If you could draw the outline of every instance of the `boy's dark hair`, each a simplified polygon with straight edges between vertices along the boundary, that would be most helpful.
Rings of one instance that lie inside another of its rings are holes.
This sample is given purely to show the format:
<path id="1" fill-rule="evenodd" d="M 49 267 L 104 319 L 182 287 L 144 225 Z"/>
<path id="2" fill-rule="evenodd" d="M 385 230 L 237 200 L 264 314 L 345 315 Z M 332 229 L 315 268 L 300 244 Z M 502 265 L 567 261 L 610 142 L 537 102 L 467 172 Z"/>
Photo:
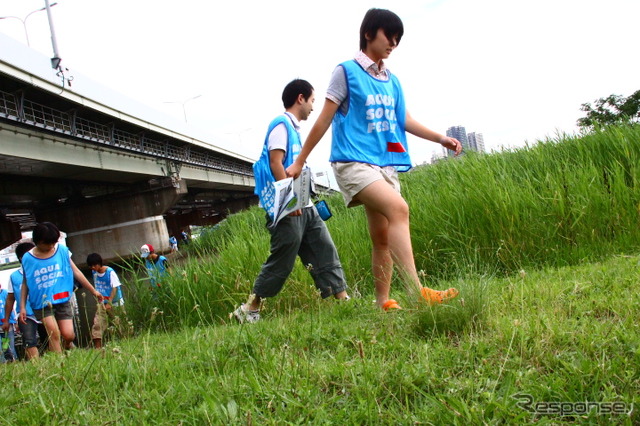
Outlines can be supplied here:
<path id="1" fill-rule="evenodd" d="M 26 252 L 27 253 L 30 250 L 35 246 L 33 243 L 29 242 L 23 242 L 25 243 L 21 243 L 16 246 L 15 253 L 19 261 L 21 262 L 22 258 Z"/>
<path id="2" fill-rule="evenodd" d="M 370 39 L 374 39 L 379 29 L 382 29 L 387 39 L 392 40 L 395 38 L 396 44 L 399 44 L 404 32 L 403 24 L 400 18 L 395 13 L 385 9 L 372 8 L 368 10 L 363 19 L 360 29 L 360 50 L 364 51 L 367 46 L 367 35 Z"/>
<path id="3" fill-rule="evenodd" d="M 312 94 L 314 89 L 310 83 L 305 80 L 299 79 L 293 79 L 284 89 L 282 95 L 282 99 L 285 109 L 289 108 L 294 105 L 298 97 L 298 95 L 302 94 L 306 102 Z"/>
<path id="4" fill-rule="evenodd" d="M 97 253 L 92 253 L 87 256 L 87 258 L 86 262 L 89 267 L 91 267 L 95 265 L 103 266 L 103 260 L 101 256 Z"/>
<path id="5" fill-rule="evenodd" d="M 60 232 L 58 228 L 53 223 L 49 222 L 43 222 L 37 224 L 33 230 L 32 235 L 32 240 L 35 245 L 40 243 L 51 244 L 57 243 L 60 237 Z"/>

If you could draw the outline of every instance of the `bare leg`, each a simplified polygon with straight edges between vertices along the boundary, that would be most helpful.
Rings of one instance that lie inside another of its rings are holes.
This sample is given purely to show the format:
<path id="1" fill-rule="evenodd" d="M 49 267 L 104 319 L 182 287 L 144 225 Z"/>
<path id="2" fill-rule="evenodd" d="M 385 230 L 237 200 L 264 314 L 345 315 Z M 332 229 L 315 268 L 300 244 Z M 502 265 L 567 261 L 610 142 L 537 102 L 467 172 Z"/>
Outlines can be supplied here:
<path id="1" fill-rule="evenodd" d="M 388 278 L 383 278 L 390 281 L 389 266 L 395 263 L 410 292 L 419 292 L 421 288 L 415 265 L 410 235 L 409 220 L 409 209 L 407 204 L 400 194 L 396 191 L 385 181 L 379 180 L 369 185 L 356 196 L 365 206 L 369 223 L 369 228 L 374 246 L 374 252 L 373 257 L 379 261 L 374 266 L 374 277 L 389 274 Z M 376 249 L 381 252 L 376 254 Z"/>
<path id="2" fill-rule="evenodd" d="M 27 360 L 31 360 L 34 359 L 39 358 L 39 354 L 38 349 L 37 347 L 30 347 L 25 349 L 26 355 Z"/>
<path id="3" fill-rule="evenodd" d="M 342 300 L 349 299 L 349 298 L 348 294 L 346 290 L 344 290 L 335 294 L 334 293 L 334 298 L 338 300 Z"/>
<path id="4" fill-rule="evenodd" d="M 409 208 L 402 196 L 383 180 L 379 180 L 369 185 L 358 193 L 357 197 L 365 206 L 368 220 L 369 230 L 373 245 L 372 264 L 376 290 L 376 301 L 381 306 L 388 300 L 392 268 L 395 263 L 408 292 L 413 297 L 421 297 L 429 303 L 439 303 L 457 296 L 459 292 L 455 289 L 439 291 L 422 286 L 417 273 L 414 259 L 409 226 Z"/>
<path id="5" fill-rule="evenodd" d="M 393 262 L 389 248 L 388 239 L 388 231 L 389 223 L 385 216 L 369 207 L 365 206 L 365 211 L 367 215 L 368 224 L 370 237 L 372 242 L 372 271 L 374 279 L 376 302 L 381 307 L 386 303 L 389 298 L 390 287 L 393 269 Z"/>
<path id="6" fill-rule="evenodd" d="M 49 350 L 53 352 L 62 352 L 62 348 L 60 344 L 60 329 L 58 328 L 58 324 L 54 316 L 46 316 L 48 317 L 43 317 L 42 322 L 44 325 L 48 335 L 49 346 Z"/>
<path id="7" fill-rule="evenodd" d="M 71 349 L 73 346 L 73 341 L 75 338 L 75 334 L 73 326 L 73 320 L 69 319 L 65 319 L 60 321 L 59 319 L 58 324 L 60 331 L 61 336 L 64 341 L 64 349 Z"/>
<path id="8" fill-rule="evenodd" d="M 254 294 L 251 294 L 248 299 L 247 303 L 245 305 L 247 309 L 252 310 L 260 310 L 262 298 L 259 297 Z"/>

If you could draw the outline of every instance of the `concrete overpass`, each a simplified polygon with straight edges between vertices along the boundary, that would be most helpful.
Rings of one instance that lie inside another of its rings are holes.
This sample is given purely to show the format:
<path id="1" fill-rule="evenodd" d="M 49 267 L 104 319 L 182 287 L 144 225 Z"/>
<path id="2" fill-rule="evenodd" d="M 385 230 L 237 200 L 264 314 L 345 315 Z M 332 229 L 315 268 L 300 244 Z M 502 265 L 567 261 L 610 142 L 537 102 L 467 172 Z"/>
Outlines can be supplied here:
<path id="1" fill-rule="evenodd" d="M 81 264 L 89 252 L 98 251 L 107 259 L 129 256 L 145 242 L 161 248 L 168 248 L 168 237 L 191 225 L 215 224 L 228 214 L 258 203 L 253 191 L 252 160 L 186 134 L 189 130 L 184 125 L 172 127 L 169 119 L 76 73 L 70 82 L 71 75 L 51 69 L 48 58 L 0 34 L 0 246 L 4 247 L 19 239 L 21 231 L 30 229 L 36 221 L 51 221 L 65 231 L 76 262 Z"/>

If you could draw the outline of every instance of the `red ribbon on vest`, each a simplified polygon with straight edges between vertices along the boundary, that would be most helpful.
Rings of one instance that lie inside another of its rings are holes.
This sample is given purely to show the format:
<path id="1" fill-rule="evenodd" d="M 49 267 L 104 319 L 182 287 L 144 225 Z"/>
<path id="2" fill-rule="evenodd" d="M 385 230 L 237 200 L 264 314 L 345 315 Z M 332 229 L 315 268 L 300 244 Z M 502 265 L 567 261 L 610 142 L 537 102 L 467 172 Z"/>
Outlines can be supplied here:
<path id="1" fill-rule="evenodd" d="M 53 295 L 53 300 L 57 300 L 69 297 L 69 292 L 62 292 Z"/>
<path id="2" fill-rule="evenodd" d="M 387 151 L 390 152 L 395 152 L 399 153 L 406 152 L 405 148 L 404 147 L 401 143 L 397 142 L 387 142 Z"/>

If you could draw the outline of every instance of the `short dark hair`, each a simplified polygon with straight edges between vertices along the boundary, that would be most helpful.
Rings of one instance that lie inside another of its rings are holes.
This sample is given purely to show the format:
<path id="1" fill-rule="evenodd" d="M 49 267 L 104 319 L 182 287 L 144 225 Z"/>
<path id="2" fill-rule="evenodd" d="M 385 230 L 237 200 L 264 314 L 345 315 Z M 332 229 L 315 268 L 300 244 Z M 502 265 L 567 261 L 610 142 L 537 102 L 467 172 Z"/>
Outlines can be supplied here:
<path id="1" fill-rule="evenodd" d="M 21 243 L 16 246 L 15 253 L 19 261 L 21 262 L 22 258 L 26 252 L 27 253 L 30 250 L 36 246 L 31 242 L 25 242 Z"/>
<path id="2" fill-rule="evenodd" d="M 91 267 L 95 265 L 103 266 L 103 260 L 101 256 L 97 253 L 92 253 L 87 256 L 87 258 L 86 262 L 89 267 Z"/>
<path id="3" fill-rule="evenodd" d="M 360 50 L 365 50 L 367 46 L 367 36 L 372 39 L 375 37 L 379 29 L 382 29 L 386 37 L 390 40 L 395 39 L 397 44 L 399 44 L 404 32 L 403 24 L 400 18 L 395 13 L 385 9 L 372 8 L 368 10 L 363 19 L 360 29 Z"/>
<path id="4" fill-rule="evenodd" d="M 60 232 L 58 228 L 53 223 L 49 222 L 43 222 L 37 224 L 33 230 L 32 235 L 32 240 L 35 245 L 40 243 L 51 244 L 57 243 L 60 237 Z"/>
<path id="5" fill-rule="evenodd" d="M 313 86 L 309 82 L 305 80 L 299 79 L 294 79 L 286 85 L 283 91 L 282 95 L 282 99 L 285 109 L 289 108 L 294 105 L 299 95 L 302 94 L 306 102 L 312 94 L 314 90 Z"/>

